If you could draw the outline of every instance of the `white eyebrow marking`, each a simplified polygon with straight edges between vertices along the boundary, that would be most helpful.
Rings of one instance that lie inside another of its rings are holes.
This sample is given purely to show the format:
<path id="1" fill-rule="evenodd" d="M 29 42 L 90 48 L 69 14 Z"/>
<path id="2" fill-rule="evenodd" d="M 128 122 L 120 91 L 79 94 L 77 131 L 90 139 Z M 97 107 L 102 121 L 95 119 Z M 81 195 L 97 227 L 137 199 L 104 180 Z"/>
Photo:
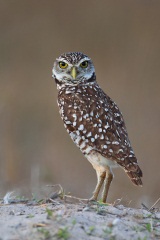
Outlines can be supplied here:
<path id="1" fill-rule="evenodd" d="M 79 66 L 82 62 L 86 61 L 90 61 L 91 59 L 87 57 L 86 57 L 82 59 L 81 59 L 78 64 Z"/>

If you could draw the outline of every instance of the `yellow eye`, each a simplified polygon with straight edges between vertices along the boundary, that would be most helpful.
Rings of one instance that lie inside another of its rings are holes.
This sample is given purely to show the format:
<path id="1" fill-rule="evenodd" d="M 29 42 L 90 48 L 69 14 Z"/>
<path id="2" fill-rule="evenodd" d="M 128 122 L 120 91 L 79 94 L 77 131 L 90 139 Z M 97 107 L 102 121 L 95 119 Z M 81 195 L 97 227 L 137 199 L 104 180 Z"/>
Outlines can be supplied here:
<path id="1" fill-rule="evenodd" d="M 62 62 L 59 62 L 59 66 L 62 70 L 63 69 L 67 68 L 68 64 L 64 62 L 60 61 Z"/>
<path id="2" fill-rule="evenodd" d="M 84 61 L 79 65 L 83 68 L 87 68 L 88 64 L 88 61 Z"/>

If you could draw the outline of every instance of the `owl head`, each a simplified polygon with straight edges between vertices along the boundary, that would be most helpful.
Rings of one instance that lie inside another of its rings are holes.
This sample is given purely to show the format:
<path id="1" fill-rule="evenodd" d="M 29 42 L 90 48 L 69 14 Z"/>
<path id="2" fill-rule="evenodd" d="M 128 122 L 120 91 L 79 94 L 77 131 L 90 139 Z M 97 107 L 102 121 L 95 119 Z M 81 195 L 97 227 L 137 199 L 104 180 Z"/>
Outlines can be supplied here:
<path id="1" fill-rule="evenodd" d="M 65 53 L 63 54 L 58 58 L 55 60 L 52 72 L 53 73 L 52 77 L 55 78 L 57 84 L 60 85 L 66 84 L 69 85 L 77 85 L 81 83 L 85 83 L 93 81 L 95 81 L 95 71 L 94 66 L 90 58 L 82 53 L 78 52 L 68 52 L 70 53 Z"/>

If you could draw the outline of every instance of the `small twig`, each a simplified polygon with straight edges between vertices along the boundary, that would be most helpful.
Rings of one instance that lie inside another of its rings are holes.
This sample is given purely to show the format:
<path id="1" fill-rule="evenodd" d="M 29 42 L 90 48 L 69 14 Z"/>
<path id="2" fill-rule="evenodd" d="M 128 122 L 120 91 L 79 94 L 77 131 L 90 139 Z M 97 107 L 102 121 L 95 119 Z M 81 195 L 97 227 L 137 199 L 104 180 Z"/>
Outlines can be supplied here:
<path id="1" fill-rule="evenodd" d="M 40 223 L 35 223 L 34 222 L 33 227 L 37 228 L 40 227 L 46 227 L 47 225 L 48 224 Z"/>
<path id="2" fill-rule="evenodd" d="M 150 208 L 148 211 L 151 211 L 154 207 L 160 200 L 160 197 Z"/>
<path id="3" fill-rule="evenodd" d="M 141 203 L 142 206 L 148 211 L 149 211 L 149 208 L 143 203 Z"/>
<path id="4" fill-rule="evenodd" d="M 69 195 L 64 194 L 64 191 L 61 185 L 60 184 L 57 184 L 53 185 L 47 185 L 47 187 L 59 187 L 60 189 L 60 191 L 55 193 L 53 195 L 53 197 L 51 197 L 48 199 L 53 202 L 52 200 L 54 199 L 52 198 L 60 197 L 58 196 L 63 195 L 62 198 L 63 199 L 65 200 L 65 198 L 68 198 L 77 200 L 82 203 L 84 202 L 82 201 L 87 201 L 88 203 L 88 199 L 84 199 L 76 197 Z M 54 195 L 55 194 L 55 197 Z"/>
<path id="5" fill-rule="evenodd" d="M 112 205 L 113 207 L 118 205 L 122 200 L 122 198 L 120 199 L 116 199 L 113 203 Z"/>
<path id="6" fill-rule="evenodd" d="M 55 204 L 60 205 L 60 203 L 59 202 L 54 200 L 51 198 L 47 199 L 47 200 Z"/>
<path id="7" fill-rule="evenodd" d="M 86 202 L 90 201 L 87 199 L 79 198 L 74 196 L 68 195 L 64 195 L 64 197 L 77 200 L 83 203 L 82 201 L 88 201 Z"/>

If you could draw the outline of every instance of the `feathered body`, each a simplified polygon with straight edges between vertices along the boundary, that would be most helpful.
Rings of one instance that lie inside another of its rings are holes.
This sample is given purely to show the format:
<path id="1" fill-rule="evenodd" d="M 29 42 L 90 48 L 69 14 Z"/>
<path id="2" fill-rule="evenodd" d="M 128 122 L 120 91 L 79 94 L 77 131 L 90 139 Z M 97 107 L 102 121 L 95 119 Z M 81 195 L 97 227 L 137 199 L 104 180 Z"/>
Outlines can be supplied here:
<path id="1" fill-rule="evenodd" d="M 102 184 L 106 181 L 104 188 L 109 188 L 110 183 L 112 180 L 112 167 L 117 166 L 121 166 L 125 171 L 135 185 L 142 185 L 141 176 L 142 178 L 142 172 L 138 165 L 137 161 L 129 140 L 126 128 L 122 114 L 114 101 L 110 97 L 105 94 L 96 81 L 96 77 L 92 61 L 85 55 L 81 53 L 68 53 L 61 56 L 56 62 L 53 69 L 58 69 L 57 62 L 64 61 L 71 65 L 71 72 L 73 67 L 77 67 L 76 71 L 81 73 L 80 65 L 85 61 L 88 61 L 88 71 L 84 72 L 82 70 L 82 77 L 81 75 L 75 79 L 71 76 L 70 78 L 62 71 L 63 78 L 58 78 L 57 71 L 52 71 L 57 84 L 58 92 L 58 105 L 60 110 L 60 114 L 69 135 L 85 156 L 91 163 L 97 172 L 98 183 L 92 199 L 96 199 Z M 104 189 L 103 194 L 104 203 L 108 193 L 108 189 Z M 67 73 L 68 75 L 69 69 Z"/>

